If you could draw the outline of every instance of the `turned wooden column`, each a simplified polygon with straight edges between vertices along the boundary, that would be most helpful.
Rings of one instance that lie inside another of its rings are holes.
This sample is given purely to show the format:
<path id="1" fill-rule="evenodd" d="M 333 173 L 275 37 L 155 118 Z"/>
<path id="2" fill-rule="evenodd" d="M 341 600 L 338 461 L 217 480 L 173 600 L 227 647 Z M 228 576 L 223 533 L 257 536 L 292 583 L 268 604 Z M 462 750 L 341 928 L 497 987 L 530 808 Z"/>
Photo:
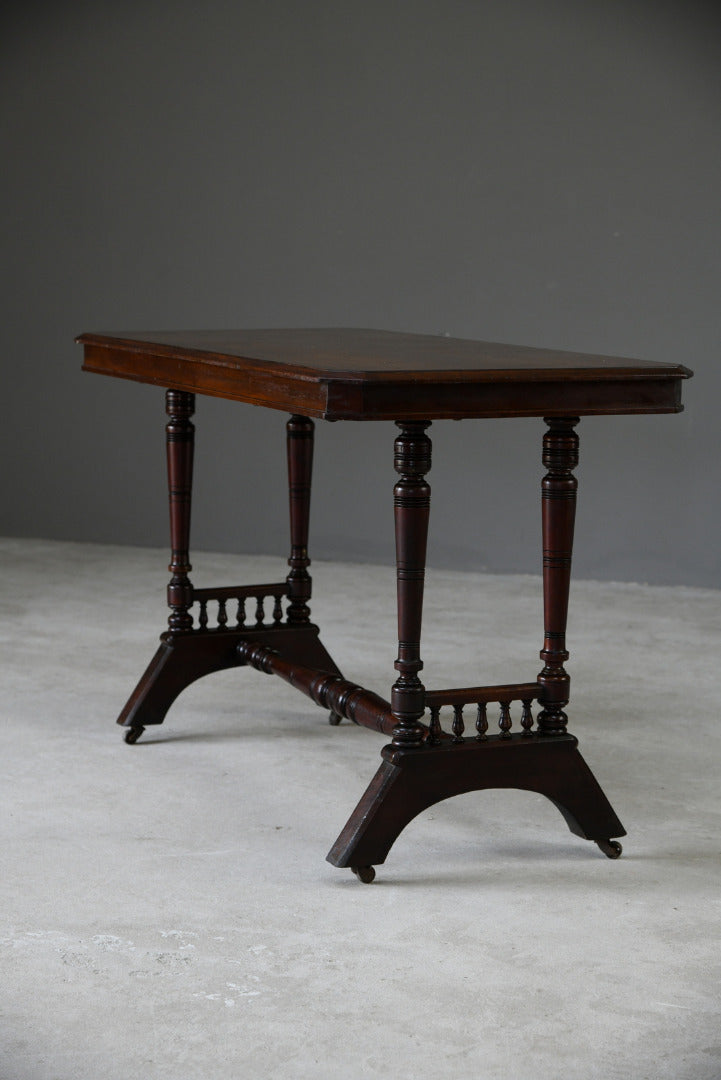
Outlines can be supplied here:
<path id="1" fill-rule="evenodd" d="M 543 589 L 544 593 L 544 646 L 539 654 L 545 665 L 538 677 L 538 683 L 544 689 L 539 699 L 542 709 L 537 718 L 538 734 L 545 736 L 564 735 L 568 719 L 563 709 L 569 702 L 570 679 L 563 665 L 569 655 L 566 649 L 566 633 L 577 489 L 577 481 L 571 472 L 578 464 L 578 437 L 573 429 L 579 422 L 577 417 L 545 419 L 548 429 L 543 438 L 543 464 L 548 470 L 542 482 Z"/>
<path id="2" fill-rule="evenodd" d="M 314 432 L 314 423 L 310 418 L 293 414 L 287 422 L 287 447 L 291 551 L 288 563 L 291 569 L 287 577 L 289 603 L 286 620 L 291 624 L 307 624 L 310 620 L 310 610 L 308 603 L 311 596 L 312 580 L 308 572 L 310 561 L 307 547 L 308 543 Z"/>
<path id="3" fill-rule="evenodd" d="M 189 559 L 189 549 L 194 441 L 194 426 L 191 420 L 195 407 L 195 395 L 184 391 L 166 390 L 166 411 L 169 418 L 166 427 L 167 462 L 170 520 L 171 560 L 168 569 L 172 574 L 167 593 L 171 613 L 168 620 L 169 629 L 174 632 L 192 630 L 193 618 L 188 612 L 193 600 L 193 589 L 187 573 L 192 569 Z"/>
<path id="4" fill-rule="evenodd" d="M 418 675 L 423 666 L 420 654 L 420 645 L 427 537 L 430 506 L 430 487 L 424 478 L 431 468 L 431 440 L 424 432 L 430 425 L 430 421 L 396 422 L 402 433 L 395 440 L 394 466 L 400 477 L 394 488 L 398 625 L 398 657 L 394 665 L 399 675 L 391 691 L 392 713 L 397 722 L 393 732 L 393 745 L 402 748 L 422 745 L 425 730 L 419 722 L 425 707 L 425 689 Z"/>

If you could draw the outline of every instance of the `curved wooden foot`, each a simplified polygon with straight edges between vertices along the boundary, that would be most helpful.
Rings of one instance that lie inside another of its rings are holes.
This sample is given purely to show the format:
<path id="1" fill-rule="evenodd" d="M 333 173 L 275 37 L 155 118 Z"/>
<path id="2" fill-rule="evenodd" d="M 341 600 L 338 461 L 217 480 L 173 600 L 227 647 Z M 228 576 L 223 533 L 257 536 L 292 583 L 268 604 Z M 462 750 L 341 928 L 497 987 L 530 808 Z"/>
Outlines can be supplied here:
<path id="1" fill-rule="evenodd" d="M 245 661 L 237 655 L 239 641 L 250 640 L 272 647 L 296 662 L 339 675 L 339 670 L 319 639 L 317 626 L 309 624 L 295 627 L 283 626 L 246 630 L 216 630 L 161 635 L 161 644 L 116 722 L 132 730 L 162 723 L 169 709 L 180 693 L 196 680 L 213 672 L 244 665 Z"/>
<path id="2" fill-rule="evenodd" d="M 424 810 L 438 802 L 458 794 L 489 788 L 514 788 L 538 792 L 551 800 L 562 814 L 572 832 L 584 838 L 597 842 L 607 855 L 618 849 L 608 837 L 625 835 L 625 831 L 577 748 L 577 740 L 571 735 L 549 738 L 515 735 L 508 739 L 490 738 L 484 742 L 469 740 L 460 744 L 449 743 L 410 750 L 383 749 L 381 766 L 327 857 L 337 867 L 373 866 L 383 863 L 391 847 L 406 825 Z"/>

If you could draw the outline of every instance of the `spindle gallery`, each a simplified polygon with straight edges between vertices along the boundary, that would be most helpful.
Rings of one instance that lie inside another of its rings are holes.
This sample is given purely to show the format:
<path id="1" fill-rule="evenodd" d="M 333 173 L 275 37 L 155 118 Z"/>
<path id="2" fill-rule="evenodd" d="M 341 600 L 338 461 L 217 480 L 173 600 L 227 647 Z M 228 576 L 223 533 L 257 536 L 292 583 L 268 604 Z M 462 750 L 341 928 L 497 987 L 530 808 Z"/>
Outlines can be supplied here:
<path id="1" fill-rule="evenodd" d="M 386 736 L 379 768 L 326 858 L 335 866 L 350 868 L 362 882 L 370 882 L 407 823 L 435 803 L 463 793 L 490 788 L 517 788 L 541 793 L 556 805 L 573 833 L 596 844 L 608 858 L 618 858 L 625 830 L 580 753 L 576 737 L 568 731 L 570 692 L 566 635 L 577 488 L 580 419 L 587 415 L 675 413 L 681 410 L 681 386 L 692 373 L 679 365 L 383 331 L 326 329 L 83 334 L 84 370 L 165 387 L 171 560 L 168 593 L 169 619 L 156 653 L 120 715 L 127 743 L 136 743 L 147 726 L 162 724 L 175 698 L 193 681 L 222 669 L 244 667 L 284 679 L 329 713 L 333 725 L 345 718 Z M 432 421 L 533 417 L 546 422 L 542 442 L 541 518 L 544 631 L 539 674 L 532 676 L 533 657 L 524 658 L 526 680 L 515 684 L 436 689 L 423 686 L 421 632 L 429 512 Z M 308 551 L 314 418 L 331 421 L 391 421 L 398 429 L 389 444 L 397 477 L 393 488 L 399 649 L 388 700 L 343 677 L 321 640 L 318 626 L 310 621 L 311 580 Z M 280 583 L 195 589 L 191 581 L 190 526 L 196 394 L 222 397 L 286 412 L 290 521 L 289 573 Z"/>

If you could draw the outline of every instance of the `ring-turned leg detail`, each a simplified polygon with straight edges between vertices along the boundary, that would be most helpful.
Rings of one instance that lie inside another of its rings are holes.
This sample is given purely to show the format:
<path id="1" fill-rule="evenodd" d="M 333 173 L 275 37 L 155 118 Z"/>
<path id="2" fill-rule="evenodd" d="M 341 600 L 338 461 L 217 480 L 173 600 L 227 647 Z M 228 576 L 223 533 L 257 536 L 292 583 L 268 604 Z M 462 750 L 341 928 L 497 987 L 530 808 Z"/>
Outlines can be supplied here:
<path id="1" fill-rule="evenodd" d="M 430 487 L 424 477 L 431 469 L 431 441 L 425 433 L 430 421 L 408 422 L 397 421 L 401 433 L 395 440 L 394 466 L 400 477 L 394 488 L 394 518 L 395 524 L 398 627 L 398 657 L 394 665 L 399 675 L 391 690 L 392 713 L 398 722 L 393 734 L 393 746 L 407 748 L 421 745 L 426 733 L 419 722 L 425 710 L 424 687 L 418 675 L 423 666 L 420 654 L 420 644 L 428 525 L 430 509 Z"/>
<path id="2" fill-rule="evenodd" d="M 308 603 L 312 593 L 312 579 L 308 571 L 311 561 L 308 554 L 308 547 L 315 424 L 309 417 L 293 414 L 286 423 L 291 550 L 288 562 L 290 569 L 287 579 L 289 601 L 287 616 L 288 623 L 292 625 L 306 625 L 310 623 L 310 608 Z M 339 726 L 343 717 L 331 711 L 328 718 L 330 726 Z M 334 664 L 332 669 L 339 674 Z"/>
<path id="3" fill-rule="evenodd" d="M 544 597 L 544 645 L 540 654 L 545 666 L 537 678 L 543 692 L 540 698 L 542 710 L 537 719 L 540 736 L 556 736 L 565 734 L 568 719 L 564 710 L 569 701 L 570 679 L 564 667 L 569 655 L 566 649 L 566 633 L 577 489 L 577 481 L 572 472 L 578 463 L 578 437 L 574 430 L 579 418 L 547 418 L 549 430 L 545 433 L 543 443 L 543 463 L 548 470 L 542 482 L 543 585 Z"/>
<path id="4" fill-rule="evenodd" d="M 314 442 L 314 422 L 309 418 L 294 414 L 287 422 L 287 450 L 291 551 L 288 563 L 290 570 L 287 577 L 289 603 L 287 617 L 289 624 L 306 624 L 310 622 L 310 609 L 308 605 L 312 589 L 312 580 L 308 571 L 309 564 L 308 545 L 313 454 Z"/>
<path id="5" fill-rule="evenodd" d="M 170 520 L 171 560 L 169 567 L 172 577 L 168 587 L 168 604 L 171 610 L 167 626 L 171 632 L 182 632 L 192 629 L 193 619 L 188 611 L 193 601 L 193 589 L 188 575 L 191 569 L 189 553 L 194 445 L 194 426 L 191 420 L 195 406 L 195 396 L 191 393 L 175 390 L 166 390 L 166 410 L 168 417 L 166 429 L 167 463 Z"/>

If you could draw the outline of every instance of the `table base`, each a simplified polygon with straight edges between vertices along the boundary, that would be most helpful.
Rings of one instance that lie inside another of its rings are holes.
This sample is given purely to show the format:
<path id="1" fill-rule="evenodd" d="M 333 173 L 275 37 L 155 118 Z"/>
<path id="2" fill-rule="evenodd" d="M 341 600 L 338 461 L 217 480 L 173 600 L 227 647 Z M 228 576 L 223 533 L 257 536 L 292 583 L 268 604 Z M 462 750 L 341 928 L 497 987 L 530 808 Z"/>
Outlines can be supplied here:
<path id="1" fill-rule="evenodd" d="M 516 788 L 540 793 L 555 803 L 573 833 L 595 842 L 608 857 L 616 858 L 622 850 L 614 838 L 626 833 L 568 731 L 565 709 L 569 695 L 565 634 L 576 492 L 577 418 L 552 418 L 544 438 L 543 460 L 548 470 L 543 481 L 544 665 L 535 682 L 441 690 L 426 689 L 421 682 L 420 636 L 430 491 L 425 479 L 431 463 L 427 421 L 398 421 L 394 463 L 399 478 L 394 488 L 399 640 L 395 679 L 389 701 L 343 678 L 310 619 L 311 583 L 307 548 L 314 424 L 308 417 L 292 416 L 287 425 L 291 536 L 290 571 L 285 581 L 269 584 L 196 589 L 190 581 L 189 541 L 195 398 L 186 392 L 167 391 L 167 438 L 171 528 L 171 580 L 168 588 L 169 620 L 159 648 L 119 717 L 128 743 L 135 743 L 147 726 L 161 724 L 176 697 L 195 680 L 218 670 L 246 666 L 283 678 L 328 711 L 335 725 L 343 717 L 382 733 L 393 741 L 383 749 L 380 767 L 327 857 L 334 866 L 351 868 L 362 881 L 370 881 L 408 822 L 435 803 L 473 790 Z M 498 734 L 489 733 L 488 705 L 499 706 Z M 452 731 L 442 730 L 441 711 L 453 711 Z M 513 731 L 512 709 L 521 706 L 520 730 Z M 467 728 L 464 708 L 475 707 L 474 727 Z M 532 703 L 541 706 L 533 723 Z"/>

